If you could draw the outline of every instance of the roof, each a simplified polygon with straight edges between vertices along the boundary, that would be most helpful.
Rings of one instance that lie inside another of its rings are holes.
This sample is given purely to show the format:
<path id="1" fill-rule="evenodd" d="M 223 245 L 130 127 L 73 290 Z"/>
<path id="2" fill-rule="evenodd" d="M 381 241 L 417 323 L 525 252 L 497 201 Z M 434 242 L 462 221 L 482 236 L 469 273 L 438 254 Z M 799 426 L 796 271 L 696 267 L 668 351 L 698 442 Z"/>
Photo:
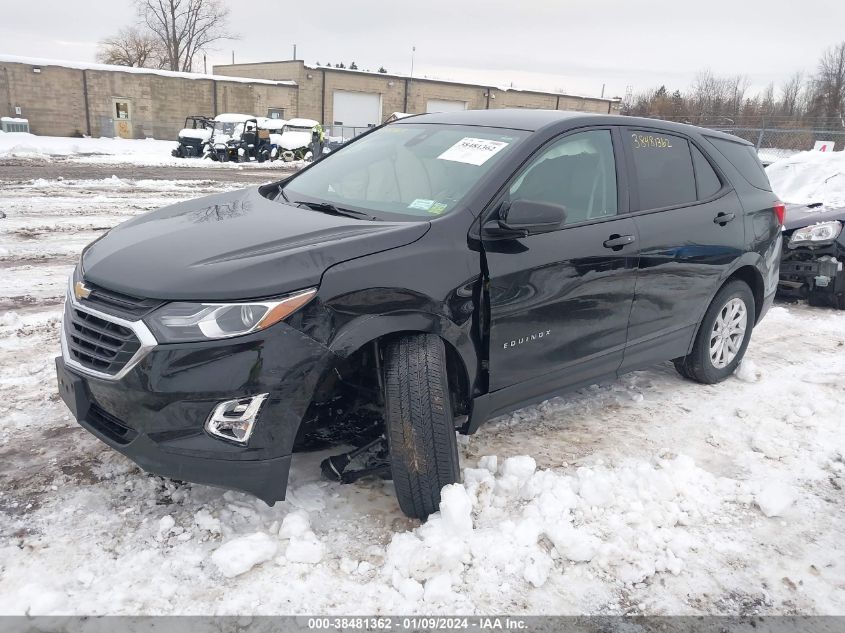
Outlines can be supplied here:
<path id="1" fill-rule="evenodd" d="M 424 114 L 407 117 L 394 122 L 390 125 L 397 125 L 421 123 L 431 123 L 461 125 L 472 125 L 518 129 L 533 131 L 554 123 L 569 119 L 574 119 L 580 117 L 598 117 L 606 116 L 579 112 L 516 108 L 509 109 L 470 110 L 451 112 Z"/>
<path id="2" fill-rule="evenodd" d="M 399 73 L 382 73 L 368 70 L 341 68 L 325 65 L 310 65 L 301 60 L 277 60 L 264 62 L 249 62 L 233 64 L 219 64 L 215 66 L 221 68 L 229 66 L 233 67 L 275 64 L 300 63 L 304 68 L 309 70 L 368 75 L 381 78 L 450 84 L 482 89 L 491 88 L 503 92 L 526 92 L 535 94 L 577 98 L 610 103 L 619 103 L 622 99 L 618 97 L 599 97 L 559 91 L 553 91 L 537 88 L 516 88 L 508 86 L 456 80 L 424 76 L 415 76 Z"/>
<path id="3" fill-rule="evenodd" d="M 424 76 L 413 76 L 400 73 L 382 73 L 366 70 L 343 68 L 338 68 L 330 66 L 313 66 L 305 64 L 305 68 L 312 70 L 323 70 L 344 73 L 362 74 L 375 76 L 383 78 L 406 79 L 413 81 L 419 81 L 459 85 L 474 88 L 492 88 L 501 92 L 527 92 L 537 94 L 579 98 L 610 103 L 617 103 L 621 101 L 620 97 L 607 98 L 557 91 L 553 91 L 536 88 L 518 88 L 502 85 L 480 83 Z"/>
<path id="4" fill-rule="evenodd" d="M 289 122 L 286 120 L 277 118 L 259 117 L 257 118 L 259 126 L 265 129 L 281 129 Z"/>
<path id="5" fill-rule="evenodd" d="M 214 121 L 218 122 L 231 123 L 240 123 L 256 118 L 252 115 L 243 114 L 237 113 L 222 113 L 214 117 Z"/>
<path id="6" fill-rule="evenodd" d="M 296 82 L 289 80 L 268 80 L 205 74 L 123 66 L 65 60 L 28 57 L 0 54 L 0 63 L 13 63 L 34 66 L 54 66 L 82 70 L 89 70 L 130 73 L 135 74 L 149 74 L 167 77 L 202 80 L 226 81 L 230 82 L 256 84 L 296 86 Z"/>
<path id="7" fill-rule="evenodd" d="M 308 127 L 310 128 L 320 124 L 318 121 L 309 119 L 301 118 L 294 118 L 287 121 L 288 126 L 295 127 Z"/>
<path id="8" fill-rule="evenodd" d="M 657 127 L 670 131 L 674 130 L 681 133 L 695 133 L 748 144 L 748 142 L 728 134 L 714 130 L 686 124 L 646 118 L 573 111 L 563 111 L 536 109 L 513 108 L 507 109 L 473 110 L 415 115 L 392 122 L 391 125 L 397 125 L 421 123 L 432 124 L 471 125 L 535 131 L 547 126 L 565 122 L 582 125 L 621 125 L 637 127 Z"/>

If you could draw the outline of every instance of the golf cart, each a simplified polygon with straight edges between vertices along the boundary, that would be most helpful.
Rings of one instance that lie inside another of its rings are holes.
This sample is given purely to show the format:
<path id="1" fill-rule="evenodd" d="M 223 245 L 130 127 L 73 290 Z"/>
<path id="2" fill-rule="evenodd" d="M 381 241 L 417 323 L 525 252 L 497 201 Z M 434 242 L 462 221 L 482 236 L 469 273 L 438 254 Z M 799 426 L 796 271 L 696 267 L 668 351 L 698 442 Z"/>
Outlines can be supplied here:
<path id="1" fill-rule="evenodd" d="M 269 160 L 274 160 L 280 158 L 282 151 L 281 144 L 281 139 L 284 132 L 287 121 L 283 119 L 275 118 L 265 118 L 263 117 L 258 119 L 259 135 L 263 136 L 266 131 L 270 147 L 269 154 Z"/>
<path id="2" fill-rule="evenodd" d="M 212 133 L 211 127 L 212 123 L 211 119 L 202 115 L 192 115 L 186 117 L 183 129 L 178 133 L 178 145 L 172 152 L 172 156 L 182 158 L 195 157 L 199 157 L 203 155 L 205 145 L 211 137 Z"/>
<path id="3" fill-rule="evenodd" d="M 280 146 L 282 150 L 282 159 L 286 162 L 297 160 L 309 160 L 313 158 L 312 147 L 313 133 L 317 133 L 320 139 L 320 154 L 322 150 L 323 131 L 320 123 L 314 120 L 297 118 L 288 120 L 280 140 Z"/>
<path id="4" fill-rule="evenodd" d="M 254 159 L 261 163 L 269 159 L 271 149 L 270 144 L 269 131 L 259 129 L 257 117 L 249 115 L 228 113 L 216 116 L 213 125 L 213 134 L 209 144 L 209 158 L 223 162 L 229 161 L 244 162 Z"/>

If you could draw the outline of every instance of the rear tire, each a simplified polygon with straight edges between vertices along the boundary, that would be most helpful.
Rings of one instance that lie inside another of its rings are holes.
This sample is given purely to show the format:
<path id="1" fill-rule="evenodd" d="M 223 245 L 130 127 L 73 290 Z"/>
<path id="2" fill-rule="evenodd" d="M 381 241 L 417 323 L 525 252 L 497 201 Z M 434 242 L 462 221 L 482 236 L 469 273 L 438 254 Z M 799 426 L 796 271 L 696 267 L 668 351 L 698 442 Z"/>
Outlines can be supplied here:
<path id="1" fill-rule="evenodd" d="M 712 384 L 722 381 L 732 374 L 742 360 L 749 343 L 754 323 L 755 304 L 752 292 L 745 282 L 737 280 L 728 283 L 716 294 L 701 323 L 691 352 L 686 356 L 673 360 L 676 369 L 683 377 L 705 384 Z M 741 340 L 738 334 L 741 328 Z"/>
<path id="2" fill-rule="evenodd" d="M 447 378 L 444 342 L 435 334 L 407 335 L 387 345 L 384 362 L 385 420 L 390 457 L 392 476 L 400 508 L 408 517 L 424 519 L 439 508 L 441 488 L 460 480 L 459 462 L 453 412 Z"/>

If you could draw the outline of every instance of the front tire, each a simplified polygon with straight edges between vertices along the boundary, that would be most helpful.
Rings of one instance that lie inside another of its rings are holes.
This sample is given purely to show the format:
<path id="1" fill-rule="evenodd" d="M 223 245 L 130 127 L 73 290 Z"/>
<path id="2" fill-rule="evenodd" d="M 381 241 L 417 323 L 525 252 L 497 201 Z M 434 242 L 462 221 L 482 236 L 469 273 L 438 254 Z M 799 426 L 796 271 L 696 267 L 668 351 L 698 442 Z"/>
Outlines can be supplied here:
<path id="1" fill-rule="evenodd" d="M 735 280 L 728 283 L 716 294 L 701 323 L 691 352 L 687 356 L 673 360 L 677 372 L 686 378 L 705 384 L 712 384 L 723 381 L 732 374 L 743 358 L 750 340 L 756 311 L 753 293 L 744 281 Z"/>
<path id="2" fill-rule="evenodd" d="M 430 334 L 404 336 L 387 346 L 384 362 L 385 420 L 392 476 L 400 508 L 408 517 L 424 519 L 439 508 L 441 488 L 460 480 L 459 462 L 453 412 L 448 384 L 444 343 L 438 336 Z"/>

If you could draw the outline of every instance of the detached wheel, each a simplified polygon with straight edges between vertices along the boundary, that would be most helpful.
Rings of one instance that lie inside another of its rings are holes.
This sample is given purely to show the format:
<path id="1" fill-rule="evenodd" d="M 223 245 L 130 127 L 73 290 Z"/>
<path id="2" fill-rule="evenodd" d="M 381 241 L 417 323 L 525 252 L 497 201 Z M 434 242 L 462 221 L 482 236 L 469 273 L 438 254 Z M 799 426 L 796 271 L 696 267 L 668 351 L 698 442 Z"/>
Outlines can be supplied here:
<path id="1" fill-rule="evenodd" d="M 447 379 L 445 350 L 443 341 L 433 334 L 404 336 L 386 347 L 384 361 L 385 419 L 393 481 L 400 508 L 409 517 L 425 519 L 439 508 L 441 487 L 460 481 L 459 463 L 453 413 Z"/>
<path id="2" fill-rule="evenodd" d="M 746 283 L 737 280 L 726 284 L 717 294 L 703 318 L 690 355 L 673 360 L 676 369 L 682 376 L 701 383 L 710 384 L 720 382 L 732 374 L 743 358 L 749 343 L 754 322 L 755 304 L 751 290 Z"/>

